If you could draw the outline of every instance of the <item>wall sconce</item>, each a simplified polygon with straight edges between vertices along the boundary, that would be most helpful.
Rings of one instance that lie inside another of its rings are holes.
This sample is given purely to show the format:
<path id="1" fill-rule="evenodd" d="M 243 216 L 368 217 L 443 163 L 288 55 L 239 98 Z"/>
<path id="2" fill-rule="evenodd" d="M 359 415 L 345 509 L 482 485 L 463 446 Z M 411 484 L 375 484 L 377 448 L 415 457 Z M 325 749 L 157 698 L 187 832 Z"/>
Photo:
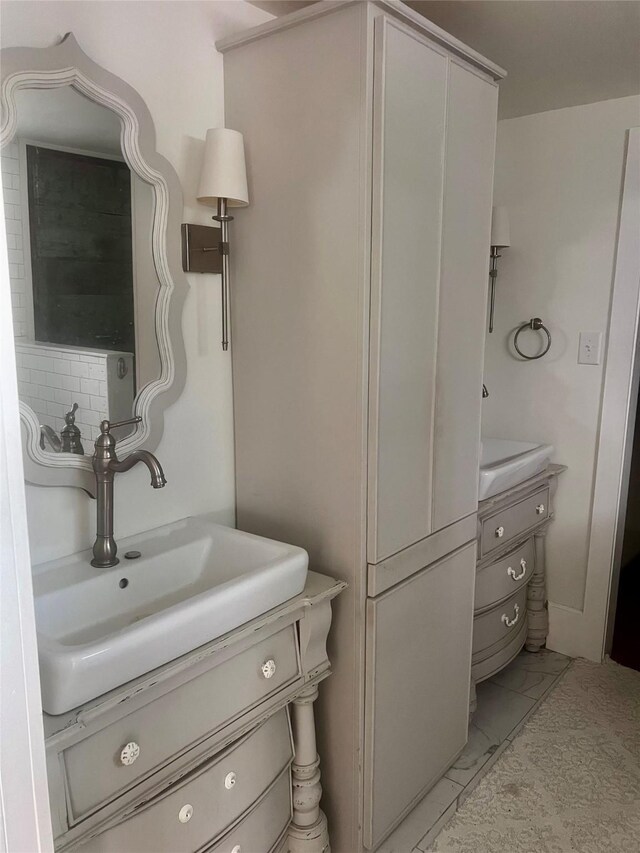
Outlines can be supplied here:
<path id="1" fill-rule="evenodd" d="M 492 334 L 494 323 L 495 291 L 495 286 L 497 275 L 497 259 L 501 256 L 498 249 L 510 247 L 510 234 L 508 210 L 505 206 L 495 206 L 492 212 L 490 264 L 490 308 L 489 331 Z"/>
<path id="2" fill-rule="evenodd" d="M 228 348 L 229 311 L 229 248 L 228 227 L 234 216 L 228 215 L 228 207 L 248 206 L 249 200 L 246 173 L 243 138 L 240 132 L 225 128 L 216 128 L 207 130 L 204 156 L 197 196 L 198 201 L 203 204 L 217 207 L 217 213 L 211 218 L 220 223 L 220 240 L 214 244 L 216 228 L 186 224 L 182 225 L 183 249 L 183 269 L 187 271 L 210 272 L 221 272 L 222 308 L 222 347 L 225 352 Z"/>

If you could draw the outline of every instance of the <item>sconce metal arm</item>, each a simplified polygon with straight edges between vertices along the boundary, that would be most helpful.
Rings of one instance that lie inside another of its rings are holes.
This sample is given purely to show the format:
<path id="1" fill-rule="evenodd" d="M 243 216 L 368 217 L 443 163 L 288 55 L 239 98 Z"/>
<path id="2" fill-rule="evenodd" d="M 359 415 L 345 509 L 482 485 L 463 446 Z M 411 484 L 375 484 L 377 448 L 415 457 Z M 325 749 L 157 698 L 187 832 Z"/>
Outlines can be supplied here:
<path id="1" fill-rule="evenodd" d="M 221 240 L 219 244 L 218 249 L 222 257 L 222 264 L 221 287 L 222 304 L 221 308 L 222 314 L 222 347 L 224 351 L 228 350 L 229 305 L 229 246 L 228 223 L 235 218 L 227 213 L 227 199 L 219 197 L 218 202 L 217 214 L 213 216 L 214 220 L 220 222 L 221 226 Z"/>
<path id="2" fill-rule="evenodd" d="M 490 304 L 489 327 L 489 333 L 493 333 L 494 323 L 495 295 L 495 286 L 497 275 L 497 260 L 500 256 L 497 246 L 491 246 L 490 261 L 490 269 L 489 273 L 490 279 Z"/>

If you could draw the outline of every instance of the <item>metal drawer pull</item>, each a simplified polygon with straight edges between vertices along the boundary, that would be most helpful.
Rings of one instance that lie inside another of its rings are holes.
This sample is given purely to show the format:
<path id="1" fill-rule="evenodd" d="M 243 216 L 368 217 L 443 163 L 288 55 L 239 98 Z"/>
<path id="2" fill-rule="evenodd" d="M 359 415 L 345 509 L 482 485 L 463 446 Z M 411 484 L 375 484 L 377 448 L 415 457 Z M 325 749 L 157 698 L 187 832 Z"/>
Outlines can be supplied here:
<path id="1" fill-rule="evenodd" d="M 224 782 L 225 788 L 228 790 L 232 789 L 235 785 L 237 780 L 236 772 L 231 772 L 226 775 Z"/>
<path id="2" fill-rule="evenodd" d="M 512 567 L 508 567 L 507 573 L 515 582 L 523 578 L 526 572 L 527 566 L 526 560 L 524 558 L 520 560 L 520 565 L 522 570 L 518 575 Z"/>
<path id="3" fill-rule="evenodd" d="M 510 620 L 506 613 L 501 615 L 501 620 L 505 625 L 507 627 L 512 627 L 518 622 L 519 618 L 520 609 L 518 604 L 514 604 L 514 618 Z"/>
<path id="4" fill-rule="evenodd" d="M 495 531 L 495 535 L 497 538 L 501 538 L 505 535 L 504 534 L 505 531 L 503 526 L 499 526 Z"/>
<path id="5" fill-rule="evenodd" d="M 190 804 L 186 804 L 179 810 L 178 818 L 181 823 L 187 823 L 191 818 L 193 814 L 193 806 Z"/>
<path id="6" fill-rule="evenodd" d="M 135 742 L 128 742 L 122 749 L 120 753 L 120 761 L 122 765 L 128 766 L 134 763 L 140 755 L 140 746 Z"/>
<path id="7" fill-rule="evenodd" d="M 261 666 L 262 673 L 265 679 L 269 679 L 275 674 L 276 670 L 276 664 L 273 659 L 269 659 Z"/>
<path id="8" fill-rule="evenodd" d="M 545 505 L 543 504 L 538 504 L 536 507 L 536 512 L 538 515 L 542 515 L 544 513 L 545 509 Z"/>

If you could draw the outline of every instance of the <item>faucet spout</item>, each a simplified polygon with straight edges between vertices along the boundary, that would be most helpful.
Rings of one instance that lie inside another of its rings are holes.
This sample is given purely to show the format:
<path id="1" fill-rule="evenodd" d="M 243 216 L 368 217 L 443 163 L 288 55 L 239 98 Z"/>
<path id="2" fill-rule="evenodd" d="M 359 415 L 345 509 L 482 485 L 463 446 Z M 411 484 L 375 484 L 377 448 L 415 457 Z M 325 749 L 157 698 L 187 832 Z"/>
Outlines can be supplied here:
<path id="1" fill-rule="evenodd" d="M 148 451 L 140 449 L 132 452 L 128 457 L 120 461 L 112 460 L 109 464 L 109 469 L 115 473 L 124 472 L 128 471 L 140 462 L 144 463 L 147 467 L 151 476 L 151 486 L 156 489 L 166 486 L 166 479 L 161 464 L 153 454 Z"/>
<path id="2" fill-rule="evenodd" d="M 48 424 L 40 424 L 40 446 L 42 450 L 46 449 L 45 439 L 46 439 L 54 452 L 58 453 L 62 451 L 62 440 L 54 430 Z"/>

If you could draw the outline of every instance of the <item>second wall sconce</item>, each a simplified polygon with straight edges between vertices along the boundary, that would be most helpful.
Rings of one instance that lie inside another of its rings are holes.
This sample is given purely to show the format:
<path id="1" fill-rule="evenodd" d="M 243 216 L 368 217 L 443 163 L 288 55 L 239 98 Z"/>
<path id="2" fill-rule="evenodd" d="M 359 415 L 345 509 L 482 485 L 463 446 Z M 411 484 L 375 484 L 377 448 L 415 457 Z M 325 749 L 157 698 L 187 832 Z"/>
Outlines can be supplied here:
<path id="1" fill-rule="evenodd" d="M 510 246 L 510 234 L 508 210 L 505 206 L 495 206 L 492 212 L 490 266 L 490 305 L 489 332 L 493 333 L 494 321 L 495 295 L 495 287 L 497 275 L 497 260 L 500 256 L 499 250 Z"/>
<path id="2" fill-rule="evenodd" d="M 218 228 L 188 224 L 182 225 L 183 267 L 184 271 L 203 272 L 221 272 L 222 308 L 222 347 L 226 352 L 229 341 L 229 222 L 234 219 L 228 212 L 228 207 L 248 206 L 249 200 L 246 173 L 243 138 L 240 132 L 226 128 L 216 128 L 207 130 L 204 156 L 197 196 L 198 201 L 206 205 L 217 207 L 217 213 L 211 218 L 220 223 L 219 239 L 216 238 Z"/>

